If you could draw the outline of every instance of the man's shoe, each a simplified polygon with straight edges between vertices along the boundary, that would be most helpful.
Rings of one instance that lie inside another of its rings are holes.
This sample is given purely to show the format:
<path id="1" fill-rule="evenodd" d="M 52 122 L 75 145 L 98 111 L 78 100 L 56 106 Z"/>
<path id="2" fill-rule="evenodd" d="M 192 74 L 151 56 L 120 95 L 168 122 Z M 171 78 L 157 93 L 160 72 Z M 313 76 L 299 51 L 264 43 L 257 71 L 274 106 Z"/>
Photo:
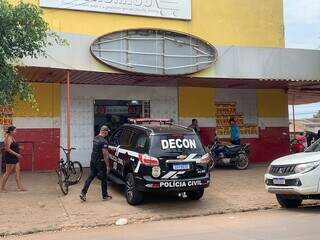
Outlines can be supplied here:
<path id="1" fill-rule="evenodd" d="M 82 193 L 81 193 L 79 197 L 80 197 L 80 198 L 84 203 L 86 200 L 86 195 Z"/>
<path id="2" fill-rule="evenodd" d="M 108 195 L 102 198 L 103 201 L 107 201 L 112 199 L 112 196 Z"/>

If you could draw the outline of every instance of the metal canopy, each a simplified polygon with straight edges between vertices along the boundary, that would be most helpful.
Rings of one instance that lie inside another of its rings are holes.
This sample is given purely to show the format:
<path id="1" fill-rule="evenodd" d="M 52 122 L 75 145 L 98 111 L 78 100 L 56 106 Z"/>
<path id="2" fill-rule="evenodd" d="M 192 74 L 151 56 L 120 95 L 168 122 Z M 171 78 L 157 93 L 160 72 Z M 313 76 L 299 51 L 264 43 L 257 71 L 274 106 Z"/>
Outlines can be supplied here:
<path id="1" fill-rule="evenodd" d="M 186 76 L 156 76 L 132 74 L 121 74 L 86 71 L 36 67 L 20 67 L 19 70 L 30 82 L 47 83 L 66 83 L 66 74 L 69 70 L 71 84 L 113 85 L 123 85 L 146 86 L 163 87 L 167 86 L 171 87 L 182 86 L 202 87 L 223 88 L 248 89 L 283 89 L 287 91 L 289 104 L 295 103 L 295 105 L 302 104 L 312 103 L 320 101 L 320 80 L 309 81 L 305 81 L 270 79 L 241 79 L 219 78 L 198 78 Z M 295 100 L 293 102 L 293 96 L 295 96 Z"/>

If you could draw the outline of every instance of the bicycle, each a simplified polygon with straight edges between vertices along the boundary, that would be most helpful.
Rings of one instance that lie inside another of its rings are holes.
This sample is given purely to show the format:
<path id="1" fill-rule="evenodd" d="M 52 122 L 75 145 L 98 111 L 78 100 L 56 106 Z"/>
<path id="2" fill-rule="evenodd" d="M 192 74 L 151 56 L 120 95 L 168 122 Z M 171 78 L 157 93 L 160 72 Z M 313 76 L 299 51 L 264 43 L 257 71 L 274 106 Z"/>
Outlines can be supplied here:
<path id="1" fill-rule="evenodd" d="M 83 169 L 81 163 L 77 161 L 71 161 L 70 156 L 70 154 L 72 150 L 77 150 L 74 148 L 66 149 L 61 146 L 60 147 L 63 151 L 64 152 L 66 157 L 66 162 L 63 158 L 59 160 L 58 170 L 57 168 L 58 183 L 63 194 L 66 195 L 68 194 L 68 189 L 70 185 L 72 185 L 76 184 L 81 180 L 83 173 Z"/>

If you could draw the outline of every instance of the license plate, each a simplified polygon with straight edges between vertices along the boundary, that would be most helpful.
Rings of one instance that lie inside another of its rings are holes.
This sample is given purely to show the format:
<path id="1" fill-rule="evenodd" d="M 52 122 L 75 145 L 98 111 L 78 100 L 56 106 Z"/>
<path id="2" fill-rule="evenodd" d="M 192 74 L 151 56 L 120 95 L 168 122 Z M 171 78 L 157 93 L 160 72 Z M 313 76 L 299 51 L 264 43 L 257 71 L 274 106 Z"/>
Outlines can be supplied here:
<path id="1" fill-rule="evenodd" d="M 173 166 L 173 170 L 189 170 L 190 168 L 190 164 L 174 164 Z"/>
<path id="2" fill-rule="evenodd" d="M 278 185 L 285 185 L 285 179 L 281 178 L 274 178 L 273 180 L 273 184 Z"/>

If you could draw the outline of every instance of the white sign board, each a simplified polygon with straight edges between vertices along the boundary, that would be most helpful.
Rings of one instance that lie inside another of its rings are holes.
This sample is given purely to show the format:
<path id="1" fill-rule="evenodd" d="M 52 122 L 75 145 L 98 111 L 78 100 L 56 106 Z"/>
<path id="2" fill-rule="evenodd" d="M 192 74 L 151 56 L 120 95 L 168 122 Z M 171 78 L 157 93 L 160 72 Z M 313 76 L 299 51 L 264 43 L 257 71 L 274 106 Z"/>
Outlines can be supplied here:
<path id="1" fill-rule="evenodd" d="M 132 29 L 109 33 L 100 37 L 93 42 L 91 46 L 91 52 L 94 57 L 105 64 L 110 66 L 127 72 L 160 75 L 186 75 L 201 71 L 209 67 L 216 62 L 218 55 L 217 51 L 214 46 L 198 38 L 186 34 L 165 30 L 145 29 Z"/>
<path id="2" fill-rule="evenodd" d="M 40 7 L 54 8 L 75 10 L 88 11 L 111 13 L 134 15 L 154 17 L 167 18 L 180 19 L 187 20 L 191 20 L 191 0 L 40 0 Z"/>

